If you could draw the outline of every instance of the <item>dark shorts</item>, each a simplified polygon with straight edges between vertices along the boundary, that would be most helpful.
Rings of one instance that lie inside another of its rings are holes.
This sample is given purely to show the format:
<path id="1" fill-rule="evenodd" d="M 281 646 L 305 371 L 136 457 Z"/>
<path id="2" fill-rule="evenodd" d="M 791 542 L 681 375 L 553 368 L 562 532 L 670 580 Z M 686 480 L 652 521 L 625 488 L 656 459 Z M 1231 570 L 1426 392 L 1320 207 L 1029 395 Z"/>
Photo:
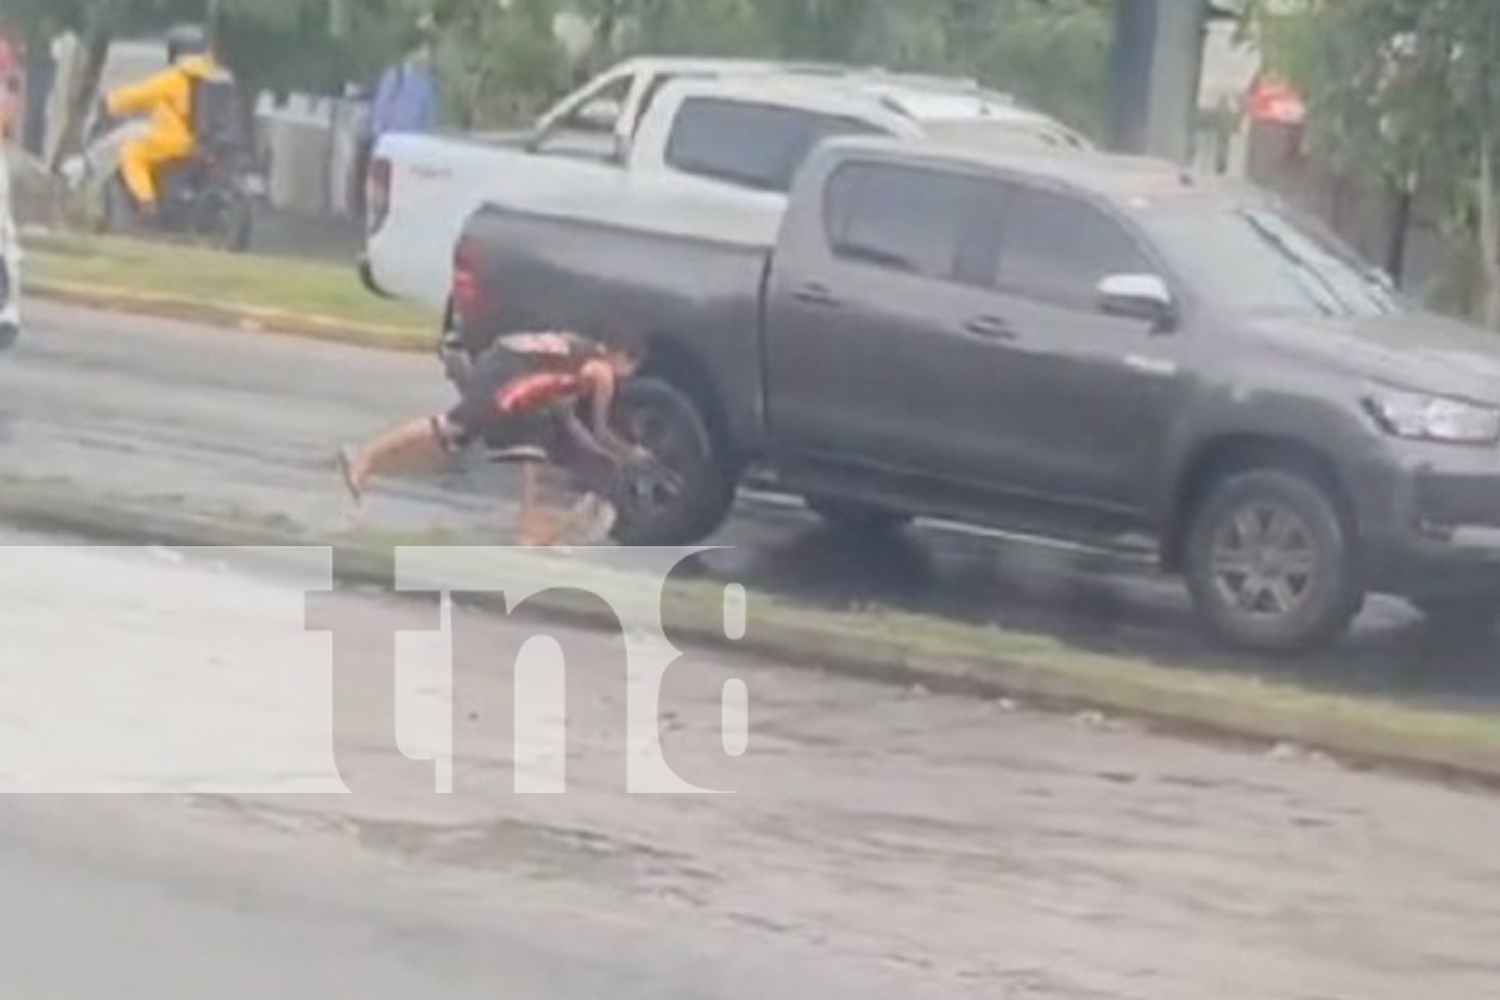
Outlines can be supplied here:
<path id="1" fill-rule="evenodd" d="M 565 419 L 577 402 L 571 395 L 519 412 L 506 412 L 504 404 L 508 397 L 556 377 L 536 369 L 530 358 L 500 349 L 492 349 L 481 356 L 466 378 L 459 403 L 444 416 L 452 434 L 448 440 L 455 451 L 481 441 L 489 448 L 499 450 L 527 447 L 536 449 L 551 463 L 566 473 L 572 490 L 611 496 L 618 491 L 619 471 L 614 462 L 579 445 L 565 429 Z"/>
<path id="2" fill-rule="evenodd" d="M 547 405 L 519 412 L 506 412 L 502 405 L 503 396 L 528 380 L 541 375 L 528 358 L 503 350 L 491 350 L 480 357 L 466 379 L 459 402 L 444 415 L 451 432 L 450 443 L 456 451 L 482 440 L 489 447 L 498 449 L 531 446 L 551 450 L 555 445 L 560 426 L 558 405 Z"/>

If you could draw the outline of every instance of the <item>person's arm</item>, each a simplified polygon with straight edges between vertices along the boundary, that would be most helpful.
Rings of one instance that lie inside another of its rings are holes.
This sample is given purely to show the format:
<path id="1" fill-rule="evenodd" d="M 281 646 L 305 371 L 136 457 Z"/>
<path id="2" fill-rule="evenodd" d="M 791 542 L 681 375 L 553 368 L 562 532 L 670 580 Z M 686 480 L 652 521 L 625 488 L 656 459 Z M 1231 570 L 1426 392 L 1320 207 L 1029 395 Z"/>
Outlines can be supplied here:
<path id="1" fill-rule="evenodd" d="M 436 130 L 441 116 L 441 95 L 436 75 L 429 70 L 425 75 L 424 84 L 420 93 L 421 105 L 418 120 L 423 131 L 431 132 Z"/>
<path id="2" fill-rule="evenodd" d="M 108 93 L 105 97 L 105 106 L 111 118 L 128 118 L 150 113 L 168 97 L 175 83 L 175 70 L 169 70 L 157 74 L 137 84 L 123 86 Z"/>
<path id="3" fill-rule="evenodd" d="M 390 119 L 390 106 L 395 93 L 395 69 L 387 69 L 381 76 L 371 107 L 366 127 L 368 135 L 372 137 L 380 137 Z"/>
<path id="4" fill-rule="evenodd" d="M 617 389 L 614 371 L 606 366 L 596 366 L 591 369 L 589 377 L 593 389 L 592 394 L 591 432 L 616 460 L 626 460 L 640 456 L 640 448 L 616 434 L 611 426 L 612 406 Z"/>
<path id="5" fill-rule="evenodd" d="M 562 417 L 563 427 L 574 444 L 596 456 L 612 462 L 618 457 L 588 429 L 579 418 L 576 411 L 569 409 Z"/>

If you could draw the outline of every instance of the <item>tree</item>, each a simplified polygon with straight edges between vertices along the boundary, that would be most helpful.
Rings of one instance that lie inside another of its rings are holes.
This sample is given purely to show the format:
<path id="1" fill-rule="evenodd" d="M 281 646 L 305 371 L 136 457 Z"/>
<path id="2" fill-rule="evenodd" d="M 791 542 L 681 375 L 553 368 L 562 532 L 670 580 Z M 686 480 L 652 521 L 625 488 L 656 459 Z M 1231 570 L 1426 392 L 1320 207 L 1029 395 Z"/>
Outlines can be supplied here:
<path id="1" fill-rule="evenodd" d="M 1310 105 L 1310 138 L 1338 163 L 1382 177 L 1397 191 L 1437 191 L 1450 206 L 1456 228 L 1473 250 L 1478 279 L 1468 297 L 1468 309 L 1492 328 L 1500 329 L 1500 194 L 1496 158 L 1500 153 L 1500 4 L 1492 0 L 1338 0 L 1304 3 L 1289 11 L 1261 11 L 1272 65 L 1301 88 Z"/>

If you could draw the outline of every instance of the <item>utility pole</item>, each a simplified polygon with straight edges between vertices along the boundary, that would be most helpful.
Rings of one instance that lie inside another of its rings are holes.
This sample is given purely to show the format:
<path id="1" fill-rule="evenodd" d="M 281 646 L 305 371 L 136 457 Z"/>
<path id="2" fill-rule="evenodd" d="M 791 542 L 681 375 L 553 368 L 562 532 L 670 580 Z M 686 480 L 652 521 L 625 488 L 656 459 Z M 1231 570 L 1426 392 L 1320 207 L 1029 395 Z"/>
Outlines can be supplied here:
<path id="1" fill-rule="evenodd" d="M 348 34 L 350 27 L 350 12 L 347 0 L 329 0 L 329 17 L 328 28 L 329 36 L 334 39 L 344 39 Z"/>
<path id="2" fill-rule="evenodd" d="M 1153 155 L 1185 164 L 1191 160 L 1206 27 L 1210 17 L 1227 15 L 1209 0 L 1115 0 L 1115 36 L 1111 68 L 1113 105 L 1110 110 L 1112 145 L 1121 152 Z"/>

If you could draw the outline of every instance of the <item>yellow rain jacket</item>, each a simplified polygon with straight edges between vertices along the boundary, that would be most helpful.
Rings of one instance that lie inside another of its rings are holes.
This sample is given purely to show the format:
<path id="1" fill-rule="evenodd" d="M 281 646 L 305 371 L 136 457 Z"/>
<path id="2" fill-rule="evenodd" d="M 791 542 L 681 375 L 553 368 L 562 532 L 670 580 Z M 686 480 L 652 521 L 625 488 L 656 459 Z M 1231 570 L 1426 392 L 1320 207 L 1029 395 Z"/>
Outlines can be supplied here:
<path id="1" fill-rule="evenodd" d="M 118 88 L 106 95 L 106 106 L 112 118 L 151 117 L 150 130 L 139 138 L 127 142 L 121 151 L 121 173 L 128 188 L 141 206 L 154 206 L 157 201 L 157 182 L 162 168 L 189 158 L 197 151 L 193 129 L 192 99 L 197 81 L 224 76 L 226 72 L 209 56 L 193 56 L 181 59 L 169 68 L 139 83 Z"/>

